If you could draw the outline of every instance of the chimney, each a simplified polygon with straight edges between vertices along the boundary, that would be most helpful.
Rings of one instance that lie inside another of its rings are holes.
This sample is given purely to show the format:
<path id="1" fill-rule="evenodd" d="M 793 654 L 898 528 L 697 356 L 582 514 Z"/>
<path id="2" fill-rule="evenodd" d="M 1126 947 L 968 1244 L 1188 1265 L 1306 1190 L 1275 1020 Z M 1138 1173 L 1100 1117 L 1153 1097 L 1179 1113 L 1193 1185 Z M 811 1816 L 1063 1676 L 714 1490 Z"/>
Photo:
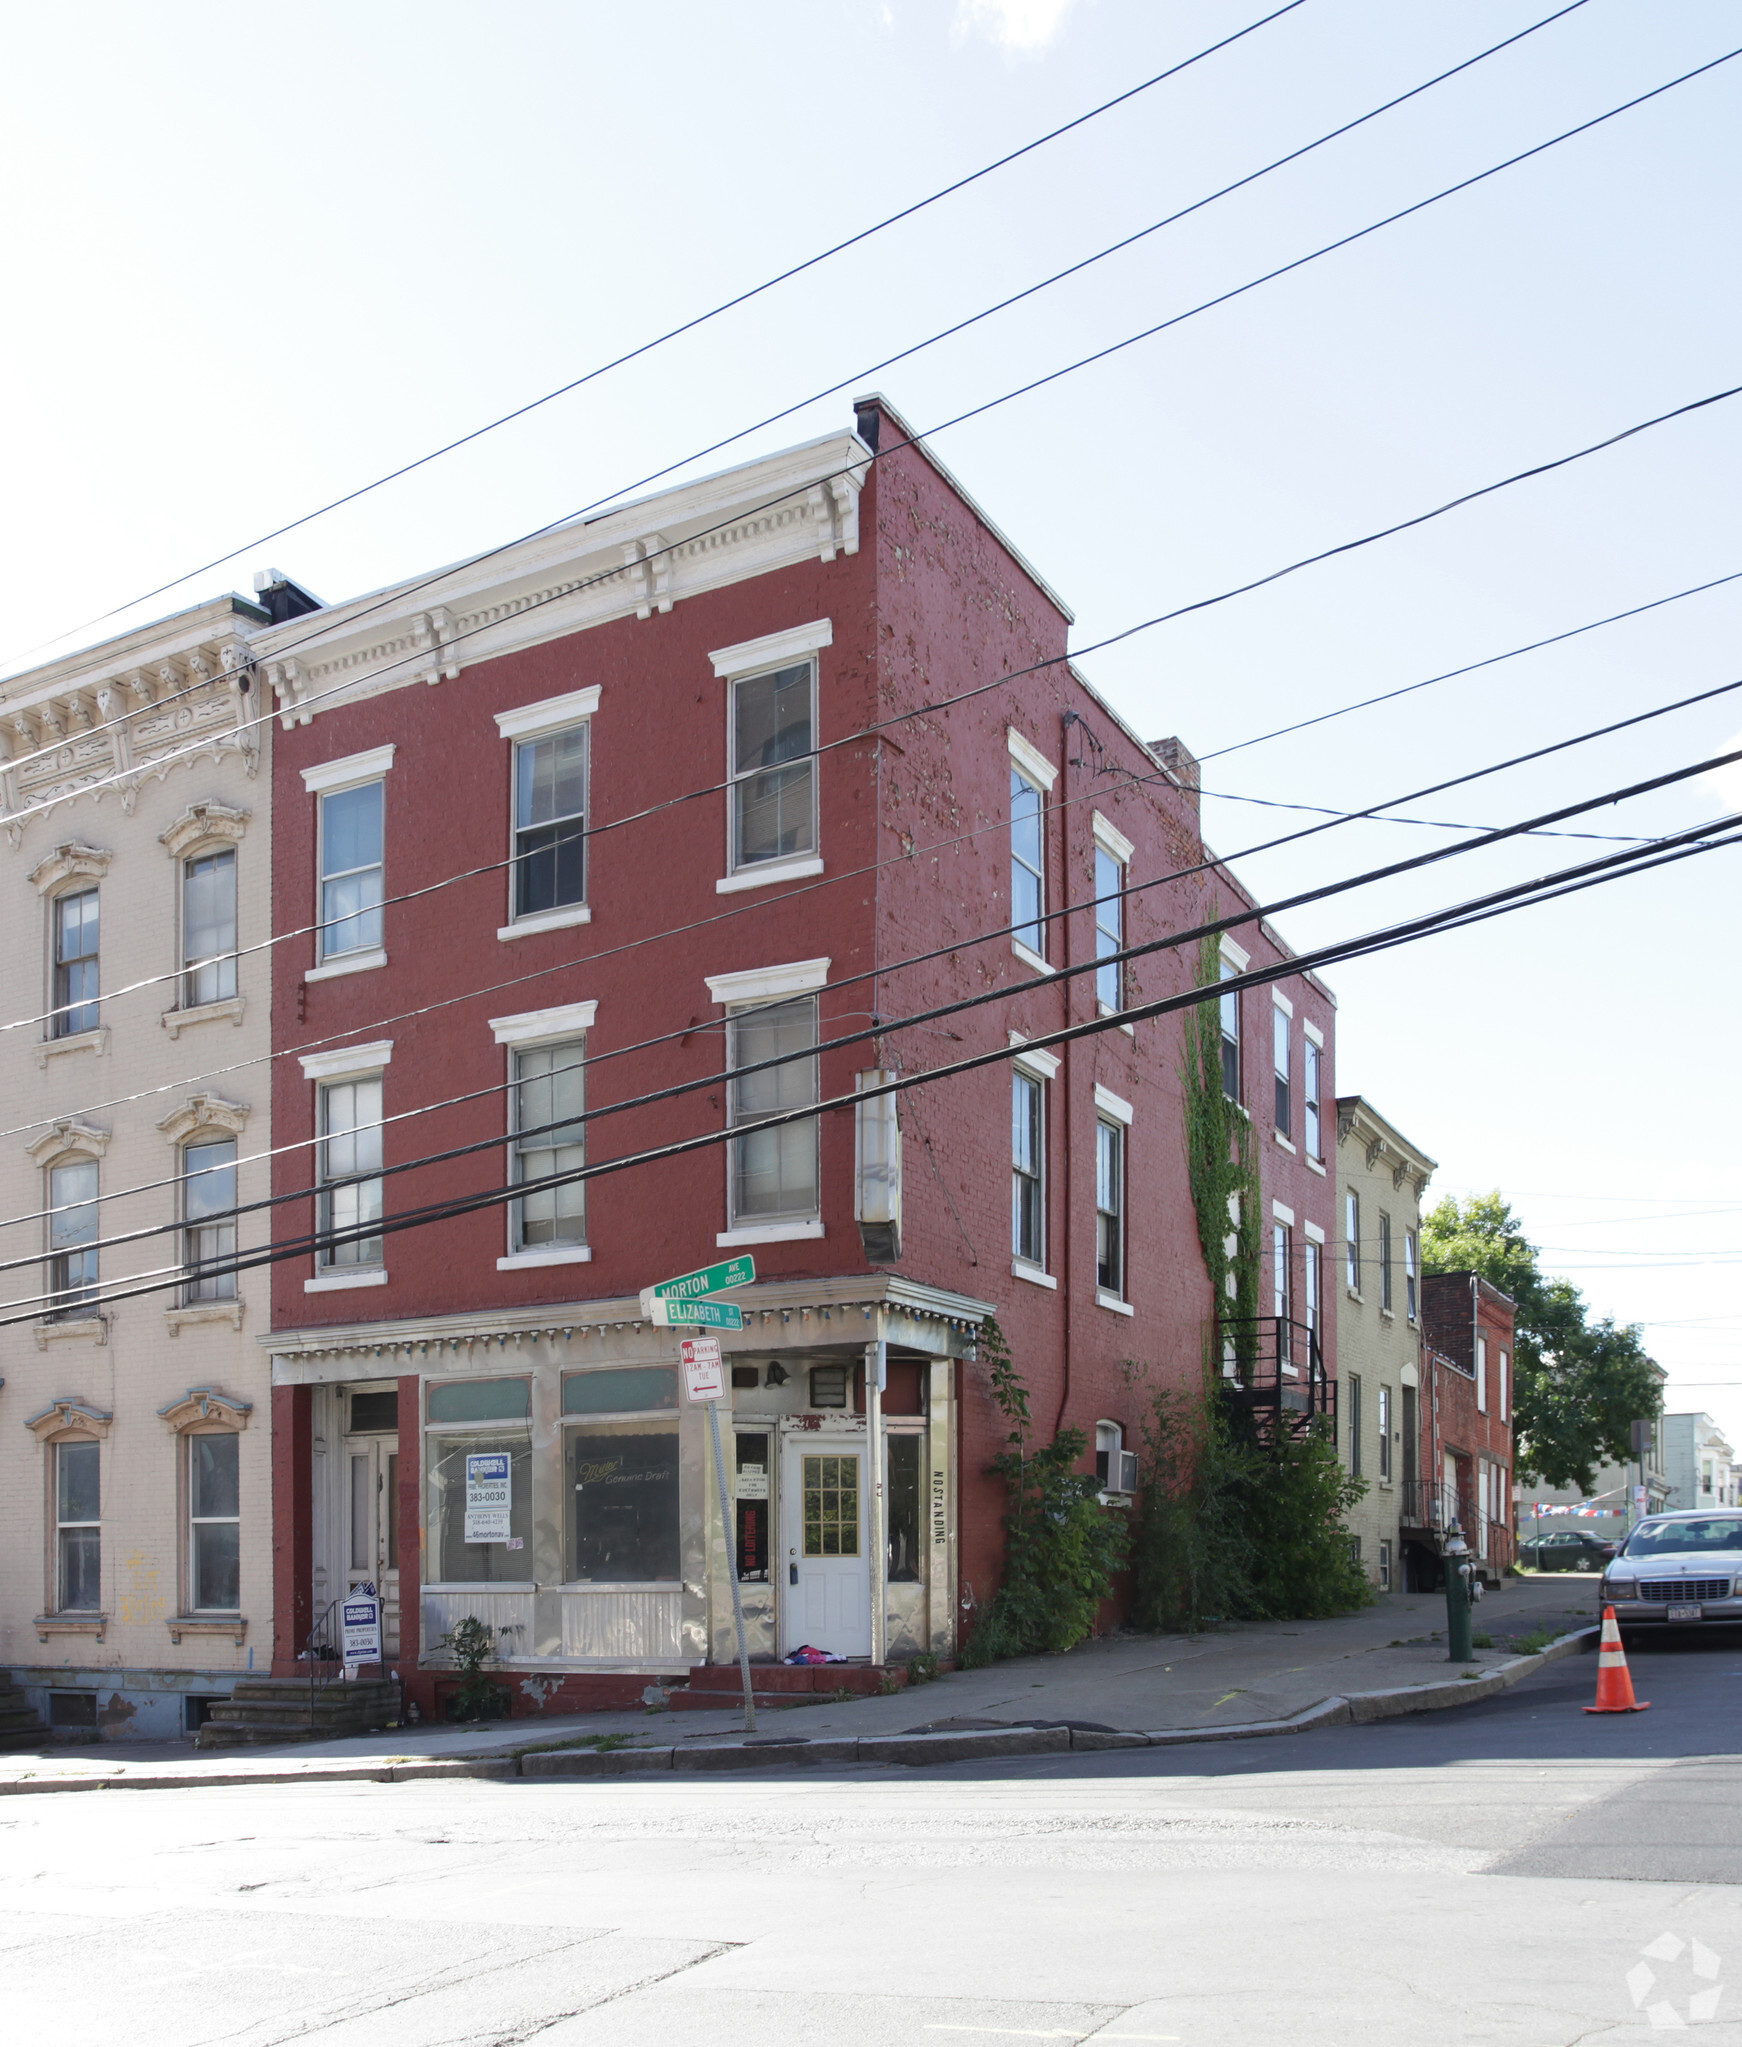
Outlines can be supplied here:
<path id="1" fill-rule="evenodd" d="M 880 407 L 874 399 L 854 402 L 855 424 L 857 435 L 874 456 L 878 452 L 881 417 Z"/>
<path id="2" fill-rule="evenodd" d="M 1150 743 L 1150 750 L 1158 757 L 1171 780 L 1186 794 L 1188 809 L 1195 822 L 1200 814 L 1199 794 L 1201 787 L 1201 769 L 1198 761 L 1177 736 L 1169 736 Z"/>
<path id="3" fill-rule="evenodd" d="M 321 601 L 286 576 L 281 570 L 274 567 L 255 574 L 253 580 L 256 601 L 268 614 L 271 625 L 276 625 L 323 608 Z"/>

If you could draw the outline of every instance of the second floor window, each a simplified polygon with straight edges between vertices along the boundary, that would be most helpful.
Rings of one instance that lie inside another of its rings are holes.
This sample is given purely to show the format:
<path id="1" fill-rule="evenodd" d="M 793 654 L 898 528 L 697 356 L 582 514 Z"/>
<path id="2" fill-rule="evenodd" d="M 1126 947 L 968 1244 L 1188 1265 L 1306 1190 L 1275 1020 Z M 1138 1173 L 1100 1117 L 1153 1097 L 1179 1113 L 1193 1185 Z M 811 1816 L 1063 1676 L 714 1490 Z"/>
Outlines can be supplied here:
<path id="1" fill-rule="evenodd" d="M 567 1121 L 583 1113 L 585 1039 L 576 1039 L 513 1051 L 514 1179 L 525 1182 L 583 1167 L 585 1159 L 583 1124 Z M 513 1246 L 516 1251 L 578 1246 L 585 1244 L 585 1184 L 577 1181 L 528 1193 L 513 1204 Z"/>
<path id="2" fill-rule="evenodd" d="M 586 822 L 588 759 L 588 727 L 584 724 L 522 742 L 515 747 L 514 913 L 517 918 L 586 901 Z"/>
<path id="3" fill-rule="evenodd" d="M 379 950 L 384 942 L 383 896 L 384 782 L 374 781 L 352 788 L 325 793 L 320 796 L 321 923 L 319 951 L 323 960 L 357 952 Z"/>
<path id="4" fill-rule="evenodd" d="M 1309 1336 L 1309 1360 L 1312 1341 L 1320 1337 L 1322 1317 L 1322 1246 L 1310 1238 L 1304 1243 L 1302 1284 L 1303 1300 L 1303 1317 Z"/>
<path id="5" fill-rule="evenodd" d="M 1097 1288 L 1100 1292 L 1122 1299 L 1124 1295 L 1125 1261 L 1124 1252 L 1124 1128 L 1119 1124 L 1098 1119 L 1096 1127 Z"/>
<path id="6" fill-rule="evenodd" d="M 324 1084 L 319 1091 L 319 1178 L 321 1183 L 316 1224 L 323 1237 L 316 1263 L 329 1271 L 381 1265 L 384 1243 L 380 1235 L 358 1234 L 339 1242 L 325 1241 L 329 1234 L 362 1231 L 382 1218 L 384 1184 L 378 1176 L 382 1163 L 382 1081 L 378 1075 Z"/>
<path id="7" fill-rule="evenodd" d="M 1388 1311 L 1394 1307 L 1392 1236 L 1391 1219 L 1387 1213 L 1381 1212 L 1378 1217 L 1378 1253 L 1380 1272 L 1380 1306 Z"/>
<path id="8" fill-rule="evenodd" d="M 60 1612 L 94 1612 L 100 1610 L 100 1561 L 101 1545 L 99 1485 L 100 1446 L 95 1442 L 63 1442 L 56 1446 L 56 1602 Z"/>
<path id="9" fill-rule="evenodd" d="M 1014 1072 L 1012 1105 L 1013 1215 L 1012 1253 L 1018 1261 L 1045 1268 L 1044 1082 L 1018 1069 Z"/>
<path id="10" fill-rule="evenodd" d="M 1292 1230 L 1286 1225 L 1277 1221 L 1273 1226 L 1273 1298 L 1274 1314 L 1279 1321 L 1286 1322 L 1293 1320 L 1292 1249 Z M 1292 1341 L 1285 1339 L 1284 1355 L 1292 1355 Z"/>
<path id="11" fill-rule="evenodd" d="M 1346 1281 L 1349 1291 L 1359 1294 L 1361 1285 L 1361 1223 L 1359 1195 L 1351 1189 L 1346 1192 L 1345 1205 Z"/>
<path id="12" fill-rule="evenodd" d="M 1386 1386 L 1379 1386 L 1376 1396 L 1376 1409 L 1378 1432 L 1378 1472 L 1381 1480 L 1389 1481 L 1392 1475 L 1392 1446 L 1391 1389 Z"/>
<path id="13" fill-rule="evenodd" d="M 183 1298 L 189 1304 L 235 1300 L 238 1279 L 232 1265 L 237 1248 L 236 1208 L 236 1145 L 233 1138 L 186 1145 L 183 1152 L 184 1263 L 188 1272 Z"/>
<path id="14" fill-rule="evenodd" d="M 736 681 L 731 685 L 732 863 L 735 871 L 770 861 L 815 853 L 817 839 L 814 744 L 815 666 L 808 661 L 773 672 Z"/>
<path id="15" fill-rule="evenodd" d="M 1219 1005 L 1223 1090 L 1229 1100 L 1239 1102 L 1241 1087 L 1241 1017 L 1239 990 L 1224 990 L 1219 997 Z M 1236 978 L 1239 971 L 1232 961 L 1223 956 L 1220 967 L 1220 979 L 1225 982 Z"/>
<path id="16" fill-rule="evenodd" d="M 1362 1381 L 1358 1374 L 1344 1374 L 1343 1387 L 1343 1400 L 1347 1417 L 1347 1439 L 1348 1465 L 1351 1476 L 1359 1478 L 1363 1475 L 1362 1410 Z"/>
<path id="17" fill-rule="evenodd" d="M 1096 972 L 1097 1001 L 1105 1010 L 1114 1011 L 1123 1008 L 1122 993 L 1123 966 L 1113 957 L 1124 948 L 1124 908 L 1122 892 L 1125 886 L 1126 870 L 1124 864 L 1102 846 L 1095 847 L 1095 926 L 1097 959 L 1102 962 Z"/>
<path id="18" fill-rule="evenodd" d="M 1404 1238 L 1405 1295 L 1407 1320 L 1412 1323 L 1416 1322 L 1418 1311 L 1417 1280 L 1417 1239 L 1414 1231 L 1406 1231 Z"/>
<path id="19" fill-rule="evenodd" d="M 1044 806 L 1041 790 L 1013 767 L 1010 780 L 1011 882 L 1011 920 L 1015 940 L 1043 958 L 1045 953 L 1043 828 Z"/>
<path id="20" fill-rule="evenodd" d="M 234 997 L 237 992 L 237 906 L 236 853 L 228 849 L 191 858 L 183 862 L 183 919 L 184 1007 L 196 1007 Z"/>
<path id="21" fill-rule="evenodd" d="M 93 1313 L 98 1279 L 98 1164 L 92 1159 L 77 1159 L 52 1168 L 49 1176 L 50 1210 L 49 1225 L 51 1312 L 55 1319 L 75 1319 Z"/>
<path id="22" fill-rule="evenodd" d="M 728 1017 L 729 1119 L 734 1128 L 786 1110 L 811 1106 L 818 1100 L 817 1038 L 818 1008 L 814 995 L 792 1001 L 737 1010 Z M 752 1131 L 733 1139 L 729 1147 L 730 1220 L 734 1226 L 817 1217 L 820 1210 L 818 1125 L 816 1118 L 804 1118 L 774 1128 Z M 741 1072 L 773 1058 L 785 1061 L 758 1072 Z"/>
<path id="23" fill-rule="evenodd" d="M 95 888 L 59 897 L 54 901 L 54 989 L 52 1034 L 56 1037 L 77 1035 L 98 1028 L 99 960 L 99 892 Z"/>
<path id="24" fill-rule="evenodd" d="M 1281 1007 L 1273 1007 L 1273 1030 L 1275 1097 L 1275 1127 L 1285 1139 L 1292 1136 L 1291 1067 L 1291 1018 Z"/>
<path id="25" fill-rule="evenodd" d="M 1303 1133 L 1306 1156 L 1316 1161 L 1323 1161 L 1321 1117 L 1322 1049 L 1309 1035 L 1303 1042 Z"/>

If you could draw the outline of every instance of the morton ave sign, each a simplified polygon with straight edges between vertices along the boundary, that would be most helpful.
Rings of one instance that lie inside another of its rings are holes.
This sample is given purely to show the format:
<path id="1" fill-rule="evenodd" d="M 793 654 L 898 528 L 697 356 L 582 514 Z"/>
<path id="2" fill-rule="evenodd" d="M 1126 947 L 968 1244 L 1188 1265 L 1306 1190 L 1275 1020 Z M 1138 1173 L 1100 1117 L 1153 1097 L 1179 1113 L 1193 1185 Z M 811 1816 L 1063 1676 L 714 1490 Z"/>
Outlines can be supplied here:
<path id="1" fill-rule="evenodd" d="M 754 1259 L 745 1255 L 654 1284 L 640 1294 L 641 1311 L 657 1326 L 714 1328 L 736 1331 L 743 1329 L 742 1311 L 735 1303 L 713 1300 L 711 1296 L 745 1287 L 755 1280 Z"/>

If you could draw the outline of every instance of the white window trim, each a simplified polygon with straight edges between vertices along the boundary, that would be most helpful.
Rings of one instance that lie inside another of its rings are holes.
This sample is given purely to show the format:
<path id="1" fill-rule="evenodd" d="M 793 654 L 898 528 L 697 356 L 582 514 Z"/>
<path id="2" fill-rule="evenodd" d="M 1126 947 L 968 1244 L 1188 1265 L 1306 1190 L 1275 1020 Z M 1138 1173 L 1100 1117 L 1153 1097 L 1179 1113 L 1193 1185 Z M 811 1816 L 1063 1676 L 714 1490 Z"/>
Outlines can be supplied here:
<path id="1" fill-rule="evenodd" d="M 1302 1028 L 1304 1036 L 1322 1051 L 1325 1047 L 1325 1040 L 1322 1030 L 1309 1020 L 1303 1020 Z"/>
<path id="2" fill-rule="evenodd" d="M 590 1245 L 571 1245 L 520 1251 L 499 1257 L 496 1262 L 497 1271 L 510 1271 L 590 1262 L 593 1254 Z"/>
<path id="3" fill-rule="evenodd" d="M 1326 1167 L 1322 1162 L 1307 1155 L 1303 1161 L 1309 1169 L 1323 1177 L 1328 1177 Z"/>
<path id="4" fill-rule="evenodd" d="M 1097 1082 L 1094 1088 L 1094 1101 L 1098 1114 L 1128 1127 L 1134 1122 L 1134 1110 L 1131 1104 Z"/>
<path id="5" fill-rule="evenodd" d="M 1284 1224 L 1291 1228 L 1296 1227 L 1296 1216 L 1294 1210 L 1273 1199 L 1272 1206 L 1273 1220 Z"/>
<path id="6" fill-rule="evenodd" d="M 824 957 L 777 966 L 705 977 L 713 1002 L 723 1006 L 767 1002 L 817 991 L 826 986 L 832 958 Z"/>
<path id="7" fill-rule="evenodd" d="M 327 1272 L 303 1282 L 304 1293 L 318 1293 L 384 1285 L 388 1283 L 389 1275 L 383 1268 L 361 1268 L 353 1270 Z"/>
<path id="8" fill-rule="evenodd" d="M 1279 1130 L 1273 1130 L 1274 1141 L 1277 1145 L 1293 1155 L 1298 1155 L 1297 1146 Z"/>
<path id="9" fill-rule="evenodd" d="M 1273 1005 L 1292 1019 L 1295 1013 L 1293 1002 L 1285 995 L 1273 987 L 1271 992 Z"/>
<path id="10" fill-rule="evenodd" d="M 731 680 L 758 672 L 789 666 L 833 643 L 832 619 L 823 619 L 710 652 L 709 657 L 717 679 Z"/>
<path id="11" fill-rule="evenodd" d="M 1035 1078 L 1045 1081 L 1054 1080 L 1063 1064 L 1060 1058 L 1044 1048 L 1030 1047 L 1021 1033 L 1011 1030 L 1008 1034 L 1008 1043 L 1013 1047 L 1020 1047 L 1013 1064 Z"/>
<path id="12" fill-rule="evenodd" d="M 1097 1289 L 1096 1300 L 1098 1307 L 1129 1317 L 1134 1317 L 1136 1311 L 1133 1305 L 1119 1297 Z"/>
<path id="13" fill-rule="evenodd" d="M 1015 727 L 1006 727 L 1006 734 L 1009 757 L 1019 771 L 1045 793 L 1050 793 L 1058 778 L 1058 769 Z"/>
<path id="14" fill-rule="evenodd" d="M 1135 853 L 1134 842 L 1128 838 L 1100 812 L 1096 811 L 1092 815 L 1093 840 L 1123 866 L 1129 866 Z"/>
<path id="15" fill-rule="evenodd" d="M 1012 936 L 1011 941 L 1011 950 L 1016 957 L 1038 972 L 1051 975 L 1055 970 L 1053 965 L 1021 940 Z"/>
<path id="16" fill-rule="evenodd" d="M 1302 1226 L 1306 1239 L 1322 1247 L 1326 1245 L 1326 1235 L 1324 1229 L 1308 1219 Z"/>
<path id="17" fill-rule="evenodd" d="M 529 935 L 588 924 L 593 920 L 590 905 L 578 904 L 531 914 L 497 930 L 498 941 L 509 941 Z"/>
<path id="18" fill-rule="evenodd" d="M 1227 934 L 1221 934 L 1219 941 L 1219 946 L 1222 957 L 1234 966 L 1237 972 L 1243 974 L 1249 969 L 1251 955 Z"/>
<path id="19" fill-rule="evenodd" d="M 396 744 L 391 743 L 375 749 L 300 770 L 306 792 L 317 795 L 331 793 L 384 778 L 395 762 Z"/>
<path id="20" fill-rule="evenodd" d="M 489 1024 L 496 1044 L 523 1047 L 557 1041 L 592 1030 L 598 1005 L 595 1000 L 490 1019 Z"/>
<path id="21" fill-rule="evenodd" d="M 1012 1276 L 1056 1292 L 1059 1283 L 1056 1277 L 1045 1272 L 1042 1268 L 1020 1260 L 1013 1259 L 1011 1265 Z"/>
<path id="22" fill-rule="evenodd" d="M 825 870 L 825 862 L 819 853 L 751 866 L 716 881 L 715 890 L 716 894 L 728 894 L 822 874 Z"/>
<path id="23" fill-rule="evenodd" d="M 340 955 L 330 961 L 305 969 L 303 979 L 305 983 L 319 982 L 384 968 L 388 965 L 388 954 L 384 948 L 375 948 L 365 951 Z"/>
<path id="24" fill-rule="evenodd" d="M 601 693 L 600 686 L 594 686 L 493 714 L 500 736 L 505 740 L 516 740 L 545 734 L 587 721 L 597 712 Z"/>
<path id="25" fill-rule="evenodd" d="M 716 1247 L 729 1247 L 824 1238 L 826 1225 L 819 1219 L 742 1226 L 720 1232 L 716 1236 Z"/>
<path id="26" fill-rule="evenodd" d="M 305 1079 L 322 1082 L 369 1075 L 378 1072 L 391 1063 L 395 1041 L 387 1040 L 304 1055 L 299 1060 Z"/>

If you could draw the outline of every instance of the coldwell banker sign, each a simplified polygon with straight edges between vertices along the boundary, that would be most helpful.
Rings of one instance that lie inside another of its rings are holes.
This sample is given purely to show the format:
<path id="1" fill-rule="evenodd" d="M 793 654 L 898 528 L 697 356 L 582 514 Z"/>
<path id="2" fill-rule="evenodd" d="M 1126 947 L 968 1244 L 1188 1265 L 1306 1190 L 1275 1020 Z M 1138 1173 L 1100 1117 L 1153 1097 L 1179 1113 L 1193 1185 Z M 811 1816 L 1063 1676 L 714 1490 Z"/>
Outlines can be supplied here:
<path id="1" fill-rule="evenodd" d="M 465 1462 L 465 1494 L 464 1539 L 467 1544 L 505 1542 L 510 1540 L 511 1500 L 511 1465 L 509 1452 L 468 1453 Z"/>

